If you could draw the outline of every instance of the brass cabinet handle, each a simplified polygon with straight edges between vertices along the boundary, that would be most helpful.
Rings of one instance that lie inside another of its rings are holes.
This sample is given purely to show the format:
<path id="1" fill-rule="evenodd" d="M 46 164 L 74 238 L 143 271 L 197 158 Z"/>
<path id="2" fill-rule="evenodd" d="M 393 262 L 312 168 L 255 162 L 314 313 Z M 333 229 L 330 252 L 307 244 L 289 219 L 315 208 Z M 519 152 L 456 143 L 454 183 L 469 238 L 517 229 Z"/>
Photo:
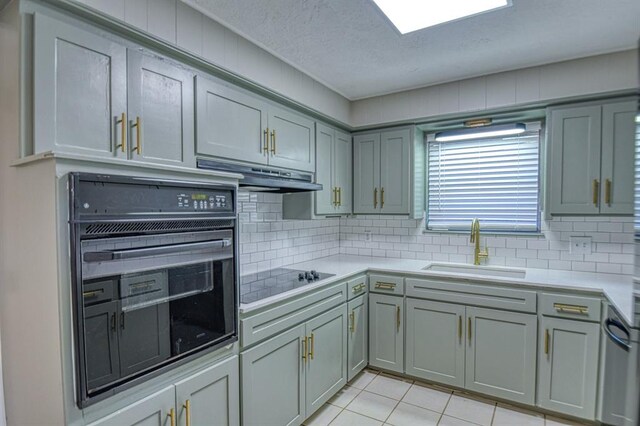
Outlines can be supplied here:
<path id="1" fill-rule="evenodd" d="M 376 282 L 375 287 L 377 289 L 394 290 L 396 286 L 396 284 L 394 283 L 380 282 Z"/>
<path id="2" fill-rule="evenodd" d="M 384 206 L 384 188 L 381 188 L 381 208 L 385 207 Z"/>
<path id="3" fill-rule="evenodd" d="M 268 127 L 263 132 L 264 138 L 263 155 L 264 153 L 268 154 L 269 150 L 269 129 Z"/>
<path id="4" fill-rule="evenodd" d="M 574 314 L 587 315 L 589 310 L 587 306 L 572 305 L 559 303 L 554 303 L 554 308 L 557 312 L 564 313 L 570 313 Z"/>
<path id="5" fill-rule="evenodd" d="M 310 337 L 309 338 L 310 342 L 309 347 L 309 359 L 313 360 L 314 358 L 314 333 L 311 333 Z"/>
<path id="6" fill-rule="evenodd" d="M 339 205 L 338 204 L 337 197 L 337 187 L 334 187 L 333 190 L 333 200 L 332 204 L 335 206 Z"/>
<path id="7" fill-rule="evenodd" d="M 593 182 L 593 188 L 592 190 L 593 194 L 593 199 L 592 201 L 595 206 L 599 205 L 598 204 L 598 197 L 599 187 L 599 183 L 598 179 L 594 179 Z"/>
<path id="8" fill-rule="evenodd" d="M 271 151 L 272 155 L 275 155 L 276 153 L 276 132 L 274 128 L 271 133 Z"/>
<path id="9" fill-rule="evenodd" d="M 353 309 L 350 314 L 350 330 L 352 333 L 355 332 L 355 312 Z"/>
<path id="10" fill-rule="evenodd" d="M 374 188 L 374 209 L 377 208 L 377 188 Z"/>
<path id="11" fill-rule="evenodd" d="M 396 314 L 397 328 L 399 332 L 401 321 L 401 314 L 400 310 L 401 310 L 400 306 L 398 305 L 396 310 Z"/>
<path id="12" fill-rule="evenodd" d="M 545 330 L 545 335 L 544 352 L 545 354 L 549 354 L 549 340 L 550 338 L 548 329 Z"/>
<path id="13" fill-rule="evenodd" d="M 117 145 L 116 144 L 116 148 L 120 148 L 122 152 L 126 152 L 126 142 L 127 128 L 126 113 L 124 112 L 121 114 L 121 118 L 117 121 L 121 126 L 121 143 Z"/>
<path id="14" fill-rule="evenodd" d="M 341 187 L 338 187 L 337 190 L 338 199 L 337 203 L 338 201 L 338 206 L 341 206 Z"/>
<path id="15" fill-rule="evenodd" d="M 306 336 L 305 336 L 302 341 L 302 358 L 306 363 L 307 357 L 307 340 Z"/>
<path id="16" fill-rule="evenodd" d="M 114 313 L 112 313 L 111 318 L 111 329 L 114 333 L 116 330 L 116 314 Z"/>
<path id="17" fill-rule="evenodd" d="M 136 146 L 131 150 L 137 153 L 139 156 L 141 153 L 141 120 L 139 116 L 137 116 L 135 123 L 130 127 L 135 127 L 136 129 Z"/>
<path id="18" fill-rule="evenodd" d="M 185 408 L 186 422 L 186 426 L 191 426 L 191 420 L 190 405 L 190 401 L 188 398 L 183 406 L 184 410 Z"/>
<path id="19" fill-rule="evenodd" d="M 458 336 L 459 340 L 462 340 L 462 316 L 458 316 Z"/>
<path id="20" fill-rule="evenodd" d="M 611 206 L 611 187 L 612 183 L 610 179 L 606 179 L 605 182 L 605 203 L 609 206 Z"/>
<path id="21" fill-rule="evenodd" d="M 363 290 L 365 288 L 365 284 L 364 283 L 360 283 L 352 288 L 352 291 L 354 294 L 359 292 Z"/>
<path id="22" fill-rule="evenodd" d="M 174 426 L 176 425 L 175 410 L 176 409 L 172 408 L 168 411 L 170 412 L 166 416 L 170 418 L 170 426 Z"/>
<path id="23" fill-rule="evenodd" d="M 101 289 L 98 290 L 85 292 L 83 292 L 83 297 L 86 298 L 91 298 L 103 293 L 105 291 Z"/>
<path id="24" fill-rule="evenodd" d="M 472 334 L 472 321 L 470 316 L 468 319 L 468 336 L 469 344 L 471 344 Z"/>

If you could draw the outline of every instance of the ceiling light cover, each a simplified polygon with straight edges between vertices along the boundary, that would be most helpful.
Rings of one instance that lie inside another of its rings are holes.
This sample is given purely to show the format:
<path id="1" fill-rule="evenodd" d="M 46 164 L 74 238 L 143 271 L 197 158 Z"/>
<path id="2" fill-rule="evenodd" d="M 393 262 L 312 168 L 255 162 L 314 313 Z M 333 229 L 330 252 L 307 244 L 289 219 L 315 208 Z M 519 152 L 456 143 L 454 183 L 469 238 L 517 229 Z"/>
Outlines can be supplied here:
<path id="1" fill-rule="evenodd" d="M 452 130 L 436 133 L 435 137 L 435 141 L 440 142 L 447 142 L 463 140 L 486 138 L 500 136 L 517 135 L 526 131 L 526 125 L 522 123 L 489 126 L 482 128 L 469 128 Z"/>
<path id="2" fill-rule="evenodd" d="M 511 0 L 373 0 L 380 9 L 400 32 L 404 34 L 439 24 L 456 20 L 511 5 Z"/>

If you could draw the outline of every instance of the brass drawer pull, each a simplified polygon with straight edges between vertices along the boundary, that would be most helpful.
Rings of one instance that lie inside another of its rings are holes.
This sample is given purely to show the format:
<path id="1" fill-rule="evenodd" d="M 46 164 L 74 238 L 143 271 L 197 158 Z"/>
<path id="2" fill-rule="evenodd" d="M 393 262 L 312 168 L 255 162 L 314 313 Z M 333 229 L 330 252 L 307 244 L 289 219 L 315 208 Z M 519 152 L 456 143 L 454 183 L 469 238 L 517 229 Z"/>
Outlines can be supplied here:
<path id="1" fill-rule="evenodd" d="M 472 321 L 470 316 L 468 319 L 468 336 L 469 344 L 471 344 L 472 336 Z"/>
<path id="2" fill-rule="evenodd" d="M 306 335 L 302 340 L 302 358 L 306 363 L 307 357 L 307 340 Z"/>
<path id="3" fill-rule="evenodd" d="M 606 179 L 605 182 L 605 203 L 609 206 L 611 206 L 611 189 L 612 183 L 610 179 Z"/>
<path id="4" fill-rule="evenodd" d="M 394 290 L 396 286 L 396 284 L 394 283 L 380 282 L 376 282 L 375 287 L 377 289 Z"/>
<path id="5" fill-rule="evenodd" d="M 381 208 L 385 207 L 384 206 L 384 188 L 381 188 Z"/>
<path id="6" fill-rule="evenodd" d="M 116 144 L 116 148 L 120 148 L 122 152 L 126 152 L 126 140 L 127 130 L 126 113 L 123 112 L 120 119 L 115 122 L 121 124 L 121 143 L 117 145 Z"/>
<path id="7" fill-rule="evenodd" d="M 350 330 L 352 333 L 355 332 L 355 312 L 353 309 L 350 314 Z"/>
<path id="8" fill-rule="evenodd" d="M 271 131 L 271 151 L 272 155 L 275 155 L 276 153 L 276 133 L 275 129 Z"/>
<path id="9" fill-rule="evenodd" d="M 572 305 L 559 303 L 554 303 L 554 308 L 557 312 L 562 313 L 567 313 L 583 315 L 588 315 L 589 310 L 587 306 Z"/>
<path id="10" fill-rule="evenodd" d="M 191 406 L 190 401 L 188 398 L 185 403 L 184 405 L 183 403 L 183 408 L 185 409 L 186 419 L 186 426 L 191 426 Z"/>
<path id="11" fill-rule="evenodd" d="M 176 421 L 175 410 L 176 409 L 172 408 L 168 411 L 170 412 L 166 416 L 170 418 L 170 426 L 176 426 Z"/>
<path id="12" fill-rule="evenodd" d="M 374 209 L 377 208 L 377 188 L 374 188 L 374 201 L 373 199 L 374 205 Z"/>
<path id="13" fill-rule="evenodd" d="M 139 116 L 136 119 L 135 123 L 130 126 L 136 128 L 136 146 L 131 150 L 133 151 L 140 155 L 142 151 L 141 146 L 141 120 Z"/>
<path id="14" fill-rule="evenodd" d="M 550 338 L 549 331 L 547 328 L 545 331 L 545 337 L 544 350 L 545 354 L 549 354 L 549 342 Z"/>
<path id="15" fill-rule="evenodd" d="M 336 206 L 338 205 L 337 198 L 337 187 L 334 187 L 332 191 L 333 193 L 333 199 L 332 203 L 335 207 Z"/>
<path id="16" fill-rule="evenodd" d="M 352 292 L 355 294 L 356 293 L 358 293 L 364 290 L 365 286 L 365 284 L 364 283 L 360 283 L 352 288 Z"/>
<path id="17" fill-rule="evenodd" d="M 596 179 L 594 179 L 593 182 L 592 187 L 593 185 L 592 191 L 593 199 L 592 201 L 595 206 L 598 206 L 598 199 L 599 185 L 599 181 Z"/>
<path id="18" fill-rule="evenodd" d="M 396 308 L 396 313 L 397 327 L 398 331 L 400 330 L 401 320 L 401 309 L 399 305 Z"/>
<path id="19" fill-rule="evenodd" d="M 83 293 L 83 297 L 86 298 L 90 298 L 95 297 L 100 294 L 104 293 L 104 290 L 101 289 L 99 290 L 84 292 Z"/>
<path id="20" fill-rule="evenodd" d="M 459 340 L 462 340 L 462 316 L 458 316 L 458 336 Z"/>
<path id="21" fill-rule="evenodd" d="M 310 342 L 309 347 L 309 359 L 312 360 L 314 359 L 314 333 L 311 333 L 311 335 L 309 338 Z"/>
<path id="22" fill-rule="evenodd" d="M 264 153 L 268 154 L 269 150 L 269 129 L 268 127 L 263 132 L 264 138 L 263 155 Z"/>
<path id="23" fill-rule="evenodd" d="M 339 187 L 337 188 L 338 200 L 338 206 L 341 206 L 341 187 Z"/>

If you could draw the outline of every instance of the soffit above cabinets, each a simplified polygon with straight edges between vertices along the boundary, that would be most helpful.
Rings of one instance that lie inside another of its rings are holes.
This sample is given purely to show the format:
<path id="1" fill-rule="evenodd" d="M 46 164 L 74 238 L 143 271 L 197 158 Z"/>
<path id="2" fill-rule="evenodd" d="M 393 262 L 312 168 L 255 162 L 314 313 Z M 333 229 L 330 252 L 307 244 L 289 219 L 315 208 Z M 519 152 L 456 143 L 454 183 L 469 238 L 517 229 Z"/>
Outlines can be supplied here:
<path id="1" fill-rule="evenodd" d="M 352 100 L 499 72 L 637 47 L 640 4 L 637 0 L 513 0 L 512 6 L 402 35 L 392 25 L 371 0 L 308 1 L 289 0 L 179 0 L 195 8 Z"/>

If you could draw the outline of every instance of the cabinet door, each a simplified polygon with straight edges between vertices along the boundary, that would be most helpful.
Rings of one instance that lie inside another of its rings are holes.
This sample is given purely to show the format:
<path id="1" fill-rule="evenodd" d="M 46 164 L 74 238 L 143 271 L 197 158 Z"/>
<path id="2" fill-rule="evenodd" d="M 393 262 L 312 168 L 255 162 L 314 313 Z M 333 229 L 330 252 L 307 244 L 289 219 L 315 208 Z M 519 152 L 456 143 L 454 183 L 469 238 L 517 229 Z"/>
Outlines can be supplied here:
<path id="1" fill-rule="evenodd" d="M 197 120 L 196 149 L 197 154 L 212 156 L 260 164 L 266 164 L 268 160 L 267 109 L 265 103 L 257 98 L 204 78 L 197 76 L 196 81 L 197 104 L 196 109 Z"/>
<path id="2" fill-rule="evenodd" d="M 369 294 L 369 361 L 370 365 L 388 370 L 402 373 L 404 369 L 403 354 L 404 345 L 403 316 L 403 298 L 399 297 L 374 294 Z"/>
<path id="3" fill-rule="evenodd" d="M 126 158 L 126 153 L 121 148 L 123 134 L 119 119 L 127 112 L 126 99 L 127 86 L 126 63 L 126 48 L 109 40 L 40 14 L 36 14 L 34 36 L 34 127 L 35 152 L 56 151 L 74 152 L 93 156 Z"/>
<path id="4" fill-rule="evenodd" d="M 335 186 L 338 187 L 338 206 L 337 211 L 342 214 L 350 214 L 352 210 L 353 191 L 352 178 L 353 163 L 352 158 L 352 144 L 351 135 L 337 130 L 335 132 L 335 147 L 333 160 L 334 166 Z"/>
<path id="5" fill-rule="evenodd" d="M 602 120 L 602 134 L 601 201 L 600 212 L 606 214 L 633 214 L 634 190 L 634 144 L 636 136 L 636 128 L 635 117 L 637 113 L 637 101 L 626 102 L 603 105 Z"/>
<path id="6" fill-rule="evenodd" d="M 314 122 L 307 118 L 289 111 L 274 106 L 270 106 L 268 116 L 268 125 L 270 129 L 270 138 L 269 147 L 270 151 L 269 160 L 269 164 L 273 166 L 294 169 L 311 172 L 315 172 L 315 137 Z"/>
<path id="7" fill-rule="evenodd" d="M 175 390 L 174 386 L 170 386 L 162 390 L 130 405 L 123 409 L 90 424 L 90 426 L 169 426 L 173 425 L 169 416 L 172 411 L 175 417 Z"/>
<path id="8" fill-rule="evenodd" d="M 489 309 L 467 307 L 467 339 L 465 381 L 465 387 L 470 390 L 526 404 L 533 405 L 535 401 L 537 325 L 537 319 L 535 315 L 507 312 Z"/>
<path id="9" fill-rule="evenodd" d="M 599 323 L 593 323 L 543 317 L 541 321 L 541 330 L 539 350 L 538 405 L 543 408 L 590 420 L 595 418 L 600 327 Z"/>
<path id="10" fill-rule="evenodd" d="M 334 160 L 335 156 L 334 151 L 336 147 L 334 140 L 335 130 L 319 123 L 316 123 L 316 182 L 323 185 L 323 190 L 319 191 L 315 191 L 315 209 L 317 215 L 335 214 L 337 210 L 336 201 L 336 184 L 334 184 L 334 169 L 335 165 Z"/>
<path id="11" fill-rule="evenodd" d="M 186 424 L 199 425 L 214 424 L 218 426 L 239 426 L 239 367 L 238 356 L 233 356 L 194 375 L 176 384 L 176 397 L 178 417 L 177 424 L 181 425 Z M 187 414 L 189 414 L 189 424 L 187 420 Z"/>
<path id="12" fill-rule="evenodd" d="M 119 340 L 121 377 L 126 377 L 169 358 L 170 350 L 169 303 L 165 303 L 121 312 L 119 318 L 119 325 L 120 331 Z"/>
<path id="13" fill-rule="evenodd" d="M 305 417 L 308 417 L 319 408 L 344 386 L 347 381 L 347 307 L 345 303 L 335 308 L 314 318 L 306 323 L 306 330 L 308 350 L 308 355 L 306 359 L 306 404 Z"/>
<path id="14" fill-rule="evenodd" d="M 353 166 L 353 213 L 357 214 L 368 213 L 380 213 L 380 205 L 380 133 L 375 134 L 357 135 L 353 137 L 353 153 L 354 157 Z"/>
<path id="15" fill-rule="evenodd" d="M 465 309 L 464 305 L 459 305 L 414 299 L 406 299 L 406 367 L 405 372 L 410 375 L 445 384 L 460 387 L 464 387 L 465 349 L 464 327 Z"/>
<path id="16" fill-rule="evenodd" d="M 368 363 L 368 299 L 366 294 L 364 294 L 348 302 L 348 360 L 347 364 L 348 368 L 347 377 L 347 381 L 351 381 L 357 374 L 365 368 Z"/>
<path id="17" fill-rule="evenodd" d="M 303 350 L 306 344 L 305 331 L 305 325 L 302 324 L 248 350 L 241 354 L 242 424 L 248 426 L 252 425 L 261 426 L 277 426 L 301 424 L 305 417 L 305 366 L 302 357 L 307 354 Z"/>
<path id="18" fill-rule="evenodd" d="M 408 129 L 383 132 L 381 135 L 380 144 L 380 212 L 391 214 L 409 214 L 409 197 L 410 193 L 409 180 L 410 166 L 409 168 L 410 156 L 410 136 L 412 132 Z"/>
<path id="19" fill-rule="evenodd" d="M 194 103 L 193 80 L 192 74 L 166 61 L 147 56 L 129 49 L 128 56 L 128 73 L 129 79 L 128 106 L 131 134 L 129 148 L 133 159 L 155 162 L 181 165 L 186 162 L 190 164 L 193 159 L 194 135 L 194 118 L 193 107 Z"/>
<path id="20" fill-rule="evenodd" d="M 120 364 L 118 351 L 117 330 L 117 317 L 119 310 L 119 301 L 113 301 L 84 308 L 85 328 L 85 357 L 87 376 L 87 388 L 91 390 L 116 380 L 120 377 Z"/>
<path id="21" fill-rule="evenodd" d="M 550 146 L 550 181 L 548 187 L 551 192 L 550 201 L 550 214 L 599 214 L 599 204 L 600 167 L 601 127 L 601 106 L 580 106 L 582 107 L 566 108 L 551 111 Z"/>

